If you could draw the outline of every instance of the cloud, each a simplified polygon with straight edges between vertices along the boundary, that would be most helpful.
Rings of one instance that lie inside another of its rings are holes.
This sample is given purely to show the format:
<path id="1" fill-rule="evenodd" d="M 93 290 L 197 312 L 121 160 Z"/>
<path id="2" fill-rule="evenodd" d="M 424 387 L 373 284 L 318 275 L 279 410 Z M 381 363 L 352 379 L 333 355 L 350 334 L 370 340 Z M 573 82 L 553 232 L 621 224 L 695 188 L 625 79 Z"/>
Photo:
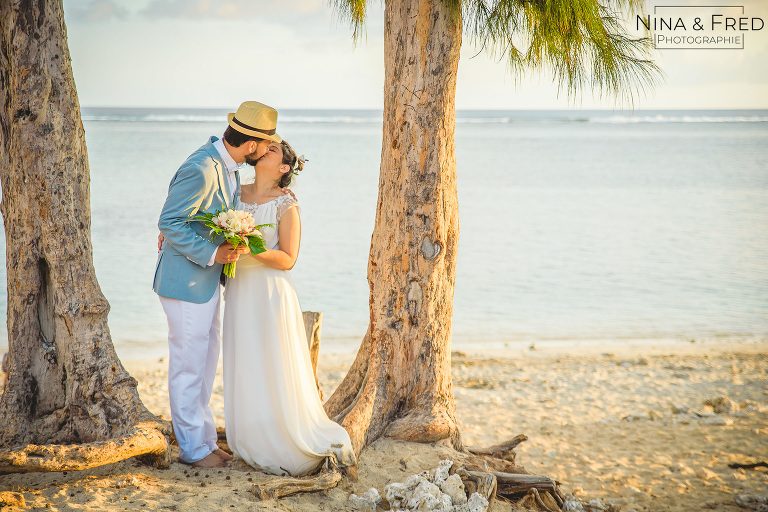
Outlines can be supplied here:
<path id="1" fill-rule="evenodd" d="M 113 19 L 125 19 L 129 13 L 127 9 L 120 5 L 116 1 L 108 0 L 102 0 L 80 1 L 68 1 L 65 7 L 68 20 L 77 21 L 101 22 Z"/>
<path id="2" fill-rule="evenodd" d="M 246 21 L 256 17 L 263 19 L 291 16 L 297 16 L 301 17 L 314 14 L 323 9 L 329 9 L 324 0 L 282 0 L 278 3 L 271 0 L 150 0 L 144 9 L 139 12 L 142 16 L 153 18 L 223 19 Z"/>

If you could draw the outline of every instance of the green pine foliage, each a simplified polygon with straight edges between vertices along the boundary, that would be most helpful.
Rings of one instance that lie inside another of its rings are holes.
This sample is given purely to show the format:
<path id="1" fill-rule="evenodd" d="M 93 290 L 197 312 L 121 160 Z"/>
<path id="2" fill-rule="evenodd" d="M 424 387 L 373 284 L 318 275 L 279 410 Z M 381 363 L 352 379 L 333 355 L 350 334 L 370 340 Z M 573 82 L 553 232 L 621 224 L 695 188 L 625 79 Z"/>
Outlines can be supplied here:
<path id="1" fill-rule="evenodd" d="M 517 80 L 530 71 L 551 70 L 559 86 L 573 99 L 586 90 L 594 91 L 598 96 L 612 95 L 633 105 L 637 95 L 653 87 L 662 74 L 657 65 L 651 60 L 652 43 L 649 37 L 631 37 L 621 24 L 621 12 L 637 13 L 643 4 L 642 0 L 442 0 L 446 10 L 462 17 L 465 34 L 472 42 L 508 64 Z M 358 41 L 364 31 L 368 2 L 364 0 L 330 0 L 340 17 L 351 24 L 354 40 Z"/>

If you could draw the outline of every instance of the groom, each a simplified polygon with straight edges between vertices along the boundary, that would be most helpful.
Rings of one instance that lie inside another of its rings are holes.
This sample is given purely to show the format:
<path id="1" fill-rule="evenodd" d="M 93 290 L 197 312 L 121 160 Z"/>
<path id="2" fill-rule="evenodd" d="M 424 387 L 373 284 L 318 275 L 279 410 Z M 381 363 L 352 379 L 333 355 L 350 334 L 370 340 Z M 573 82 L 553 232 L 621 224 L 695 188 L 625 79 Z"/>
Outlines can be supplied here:
<path id="1" fill-rule="evenodd" d="M 169 331 L 169 394 L 174 431 L 178 441 L 180 459 L 197 467 L 222 467 L 232 457 L 218 448 L 216 428 L 209 405 L 221 346 L 219 306 L 220 280 L 223 264 L 237 261 L 238 257 L 249 251 L 247 246 L 233 247 L 219 238 L 211 239 L 208 228 L 199 222 L 188 222 L 189 216 L 231 207 L 238 201 L 240 190 L 239 165 L 246 162 L 252 165 L 266 153 L 270 143 L 282 140 L 276 132 L 277 110 L 260 103 L 251 101 L 241 104 L 236 113 L 229 113 L 227 127 L 222 140 L 212 137 L 183 163 L 172 179 L 158 225 L 164 239 L 158 258 L 153 287 L 159 298 L 168 319 Z"/>

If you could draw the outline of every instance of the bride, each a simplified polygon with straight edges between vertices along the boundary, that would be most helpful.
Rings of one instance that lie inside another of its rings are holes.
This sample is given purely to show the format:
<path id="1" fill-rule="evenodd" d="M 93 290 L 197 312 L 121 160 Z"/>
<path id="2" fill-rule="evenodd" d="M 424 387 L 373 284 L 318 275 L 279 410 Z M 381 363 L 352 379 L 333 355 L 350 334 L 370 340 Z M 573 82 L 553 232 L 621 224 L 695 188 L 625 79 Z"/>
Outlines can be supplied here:
<path id="1" fill-rule="evenodd" d="M 298 204 L 291 194 L 284 194 L 281 189 L 289 185 L 292 178 L 304 165 L 286 141 L 270 144 L 266 154 L 254 165 L 256 177 L 253 184 L 243 186 L 236 209 L 251 212 L 257 225 L 271 223 L 276 227 L 262 229 L 267 251 L 255 256 L 247 255 L 240 258 L 235 278 L 228 280 L 224 291 L 223 366 L 226 434 L 230 450 L 250 465 L 274 474 L 300 476 L 316 470 L 327 457 L 334 457 L 340 466 L 353 467 L 357 462 L 346 430 L 327 417 L 318 394 L 312 369 L 300 304 L 289 273 L 297 260 L 300 238 L 300 221 Z"/>

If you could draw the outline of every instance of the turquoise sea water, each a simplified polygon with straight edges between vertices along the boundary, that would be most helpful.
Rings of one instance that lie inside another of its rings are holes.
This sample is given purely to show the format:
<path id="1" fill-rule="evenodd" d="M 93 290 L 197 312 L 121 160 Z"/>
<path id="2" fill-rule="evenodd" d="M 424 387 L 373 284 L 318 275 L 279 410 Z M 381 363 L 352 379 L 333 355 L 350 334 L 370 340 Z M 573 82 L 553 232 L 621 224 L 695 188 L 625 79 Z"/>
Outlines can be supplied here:
<path id="1" fill-rule="evenodd" d="M 768 111 L 462 111 L 458 113 L 456 139 L 461 232 L 454 307 L 453 341 L 456 348 L 553 341 L 568 342 L 671 339 L 768 338 Z M 165 317 L 151 286 L 156 256 L 156 224 L 169 181 L 179 164 L 211 135 L 222 135 L 226 110 L 83 109 L 91 170 L 94 261 L 101 288 L 111 304 L 110 328 L 121 357 L 155 356 L 165 354 Z M 326 351 L 354 351 L 368 324 L 367 261 L 376 205 L 381 139 L 381 112 L 372 111 L 282 111 L 278 132 L 311 160 L 293 187 L 302 207 L 303 236 L 299 261 L 292 272 L 304 310 L 324 311 L 323 346 Z M 6 344 L 5 332 L 0 337 L 0 352 Z"/>

